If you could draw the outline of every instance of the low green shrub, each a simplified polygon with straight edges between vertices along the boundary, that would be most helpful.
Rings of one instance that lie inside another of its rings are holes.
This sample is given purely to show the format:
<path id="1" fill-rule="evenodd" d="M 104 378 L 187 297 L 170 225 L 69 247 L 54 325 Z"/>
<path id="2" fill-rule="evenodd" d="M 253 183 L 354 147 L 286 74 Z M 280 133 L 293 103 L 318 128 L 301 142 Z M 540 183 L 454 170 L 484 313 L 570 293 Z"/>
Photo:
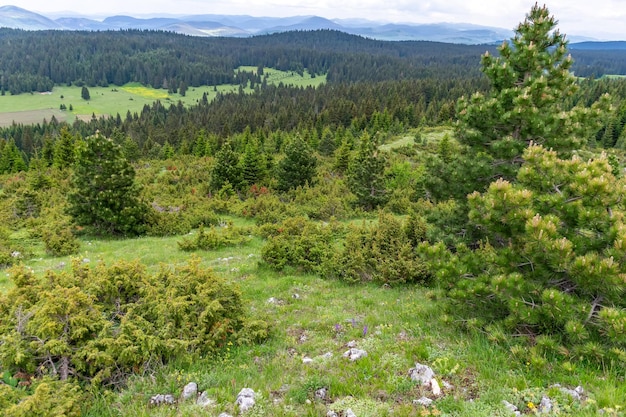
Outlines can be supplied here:
<path id="1" fill-rule="evenodd" d="M 419 256 L 412 241 L 421 237 L 420 224 L 419 219 L 415 218 L 406 224 L 391 214 L 380 212 L 377 224 L 373 226 L 352 227 L 347 236 L 343 248 L 329 258 L 322 269 L 326 277 L 338 278 L 352 283 L 368 281 L 374 281 L 389 284 L 412 282 L 423 282 L 430 279 L 430 273 L 426 263 Z"/>
<path id="2" fill-rule="evenodd" d="M 328 224 L 321 224 L 313 222 L 300 216 L 288 219 L 277 225 L 270 225 L 261 227 L 261 233 L 267 235 L 267 241 L 263 247 L 261 255 L 264 263 L 274 269 L 281 270 L 289 265 L 305 271 L 313 271 L 320 267 L 331 255 L 335 228 Z"/>
<path id="3" fill-rule="evenodd" d="M 257 321 L 248 321 L 238 287 L 207 270 L 199 267 L 199 259 L 192 258 L 188 264 L 174 269 L 164 266 L 158 273 L 149 274 L 139 262 L 120 261 L 110 266 L 99 264 L 95 267 L 75 261 L 70 272 L 48 272 L 45 279 L 38 279 L 30 269 L 15 266 L 10 275 L 14 285 L 4 294 L 0 295 L 0 366 L 14 374 L 21 372 L 38 377 L 47 375 L 55 379 L 89 381 L 93 384 L 120 385 L 134 372 L 150 370 L 152 366 L 186 358 L 191 354 L 212 355 L 230 343 L 254 342 L 267 336 L 267 324 Z"/>
<path id="4" fill-rule="evenodd" d="M 55 256 L 64 256 L 76 254 L 80 251 L 80 243 L 73 232 L 71 226 L 62 224 L 58 224 L 46 229 L 42 233 L 42 239 L 44 243 L 46 252 L 50 255 Z"/>
<path id="5" fill-rule="evenodd" d="M 201 226 L 196 234 L 192 238 L 186 237 L 178 243 L 179 248 L 184 251 L 205 250 L 214 250 L 224 247 L 241 245 L 247 243 L 250 239 L 250 230 L 246 228 L 241 228 L 235 227 L 231 222 L 220 227 L 211 226 L 208 230 Z"/>

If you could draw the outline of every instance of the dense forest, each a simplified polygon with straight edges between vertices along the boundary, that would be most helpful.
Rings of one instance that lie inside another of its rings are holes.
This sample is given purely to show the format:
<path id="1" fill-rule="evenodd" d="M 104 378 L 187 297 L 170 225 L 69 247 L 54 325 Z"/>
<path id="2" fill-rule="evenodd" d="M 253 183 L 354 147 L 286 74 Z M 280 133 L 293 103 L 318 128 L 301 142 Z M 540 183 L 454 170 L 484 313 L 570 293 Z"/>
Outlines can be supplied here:
<path id="1" fill-rule="evenodd" d="M 0 31 L 0 82 L 4 94 L 26 94 L 59 85 L 104 86 L 135 82 L 166 89 L 235 84 L 239 91 L 201 98 L 194 106 L 156 101 L 139 112 L 96 117 L 70 124 L 53 119 L 33 125 L 14 124 L 0 130 L 0 268 L 10 268 L 0 282 L 0 407 L 8 416 L 47 415 L 194 415 L 198 410 L 176 402 L 124 391 L 129 385 L 178 391 L 186 374 L 201 375 L 221 407 L 237 415 L 244 407 L 224 401 L 242 380 L 262 386 L 255 415 L 350 415 L 347 408 L 330 408 L 342 400 L 367 397 L 366 416 L 441 415 L 499 415 L 504 413 L 501 394 L 484 391 L 479 380 L 520 375 L 506 392 L 526 415 L 541 412 L 546 391 L 564 413 L 620 415 L 626 363 L 626 202 L 626 78 L 599 76 L 624 74 L 624 52 L 578 50 L 570 57 L 567 42 L 546 7 L 534 6 L 509 41 L 497 47 L 375 41 L 332 31 L 294 32 L 243 39 L 203 39 L 159 32 L 131 31 L 88 33 Z M 367 309 L 386 311 L 373 328 L 359 315 L 327 317 L 333 306 L 313 297 L 329 296 L 330 287 Z M 111 264 L 90 260 L 99 246 L 129 243 L 131 252 L 148 242 L 154 265 L 124 260 Z M 267 67 L 325 77 L 327 82 L 316 88 L 263 82 Z M 402 367 L 428 359 L 453 383 L 441 389 L 434 375 L 419 386 Z M 577 400 L 549 378 L 583 374 L 592 391 Z M 337 359 L 315 346 L 321 360 L 305 357 L 308 334 L 350 351 Z M 259 292 L 285 290 L 287 299 L 263 299 L 248 310 L 238 285 Z M 428 339 L 431 329 L 413 314 L 454 330 L 446 345 Z M 481 359 L 468 366 L 453 356 L 464 354 L 464 345 L 474 343 Z M 370 358 L 352 364 L 353 339 L 373 352 Z M 296 327 L 273 328 L 293 302 Z M 434 409 L 409 399 L 425 394 L 439 398 Z M 508 371 L 480 369 L 494 355 Z M 220 274 L 200 264 L 215 255 Z M 416 287 L 423 294 L 397 307 L 404 292 L 414 297 Z M 40 272 L 31 265 L 50 260 L 55 265 Z M 330 387 L 332 398 L 319 398 L 318 390 Z M 158 252 L 175 238 L 175 250 Z M 424 314 L 421 303 L 437 305 Z M 179 252 L 195 254 L 184 263 Z M 384 345 L 403 352 L 381 352 Z M 597 392 L 604 382 L 611 394 Z M 531 386 L 541 378 L 541 392 Z M 222 250 L 239 250 L 235 258 Z"/>

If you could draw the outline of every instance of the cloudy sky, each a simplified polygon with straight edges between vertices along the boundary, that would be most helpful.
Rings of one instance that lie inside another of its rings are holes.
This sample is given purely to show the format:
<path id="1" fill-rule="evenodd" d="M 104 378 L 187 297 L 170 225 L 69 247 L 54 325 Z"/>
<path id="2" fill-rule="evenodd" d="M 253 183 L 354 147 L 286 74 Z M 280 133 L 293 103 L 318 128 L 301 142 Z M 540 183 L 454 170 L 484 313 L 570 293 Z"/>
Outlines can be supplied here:
<path id="1" fill-rule="evenodd" d="M 424 23 L 451 22 L 464 22 L 511 29 L 522 20 L 536 0 L 499 0 L 228 0 L 112 0 L 96 1 L 74 0 L 8 0 L 9 4 L 45 14 L 69 11 L 92 16 L 108 16 L 118 14 L 140 15 L 185 14 L 242 14 L 278 17 L 300 15 L 316 15 L 328 18 L 364 18 L 378 21 Z M 546 0 L 545 3 L 559 21 L 559 27 L 565 34 L 592 36 L 599 38 L 626 39 L 626 0 Z"/>

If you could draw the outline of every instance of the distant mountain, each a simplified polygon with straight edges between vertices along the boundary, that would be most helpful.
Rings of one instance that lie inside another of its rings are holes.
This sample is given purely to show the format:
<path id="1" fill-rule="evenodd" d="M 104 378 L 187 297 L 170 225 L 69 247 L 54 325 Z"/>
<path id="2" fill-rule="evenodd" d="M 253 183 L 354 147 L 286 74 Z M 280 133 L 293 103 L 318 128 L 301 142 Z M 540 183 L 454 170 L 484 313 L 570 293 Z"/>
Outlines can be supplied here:
<path id="1" fill-rule="evenodd" d="M 5 27 L 18 29 L 31 30 L 64 29 L 58 23 L 48 18 L 43 16 L 18 7 L 9 5 L 0 7 L 0 27 Z"/>
<path id="2" fill-rule="evenodd" d="M 101 21 L 84 17 L 60 17 L 53 20 L 39 14 L 14 6 L 1 6 L 0 11 L 0 27 L 18 28 L 28 30 L 124 30 L 129 29 L 170 31 L 193 36 L 216 36 L 241 37 L 290 31 L 304 31 L 325 29 L 336 30 L 373 39 L 402 41 L 411 40 L 420 40 L 464 44 L 494 44 L 510 38 L 514 32 L 506 29 L 467 24 L 438 23 L 434 24 L 388 24 L 362 19 L 337 19 L 331 20 L 317 16 L 296 16 L 280 18 L 272 17 L 256 17 L 245 15 L 222 15 L 212 14 L 142 18 L 127 16 L 110 16 Z M 589 41 L 589 38 L 569 36 L 571 41 Z M 591 49 L 595 46 L 582 46 L 581 48 Z"/>
<path id="3" fill-rule="evenodd" d="M 573 43 L 569 45 L 569 49 L 582 50 L 626 50 L 626 41 L 611 41 L 607 42 L 585 42 Z"/>

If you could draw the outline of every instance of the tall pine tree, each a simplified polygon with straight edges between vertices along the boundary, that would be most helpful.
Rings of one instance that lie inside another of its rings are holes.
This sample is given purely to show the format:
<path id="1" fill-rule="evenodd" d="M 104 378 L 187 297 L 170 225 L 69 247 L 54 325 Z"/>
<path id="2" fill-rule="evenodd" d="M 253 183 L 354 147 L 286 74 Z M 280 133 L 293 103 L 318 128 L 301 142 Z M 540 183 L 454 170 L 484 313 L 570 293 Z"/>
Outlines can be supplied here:
<path id="1" fill-rule="evenodd" d="M 569 156 L 570 152 L 586 144 L 598 127 L 597 122 L 600 108 L 608 106 L 607 98 L 589 108 L 580 107 L 568 108 L 565 99 L 571 96 L 578 88 L 575 77 L 570 71 L 572 60 L 568 54 L 566 37 L 555 29 L 557 22 L 545 6 L 541 7 L 535 4 L 524 21 L 517 26 L 514 37 L 508 42 L 504 42 L 498 49 L 500 56 L 495 57 L 487 52 L 482 57 L 482 69 L 492 85 L 487 95 L 477 92 L 470 97 L 459 100 L 458 107 L 459 122 L 457 136 L 461 143 L 469 145 L 474 153 L 485 153 L 491 158 L 491 175 L 478 179 L 474 189 L 483 189 L 495 178 L 513 179 L 522 162 L 522 152 L 532 143 L 556 150 L 560 156 Z"/>

